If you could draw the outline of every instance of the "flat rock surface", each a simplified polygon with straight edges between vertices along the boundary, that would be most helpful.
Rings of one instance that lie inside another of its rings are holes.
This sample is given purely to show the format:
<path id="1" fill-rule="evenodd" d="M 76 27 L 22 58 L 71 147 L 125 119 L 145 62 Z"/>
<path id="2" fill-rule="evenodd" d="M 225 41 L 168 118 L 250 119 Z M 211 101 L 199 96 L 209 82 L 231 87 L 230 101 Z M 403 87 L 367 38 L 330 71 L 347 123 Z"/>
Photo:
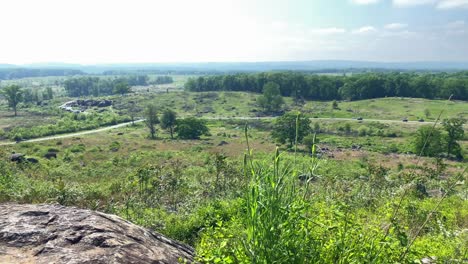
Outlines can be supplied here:
<path id="1" fill-rule="evenodd" d="M 192 262 L 194 253 L 192 248 L 133 224 L 116 216 L 93 211 L 57 205 L 38 204 L 40 205 L 6 203 L 0 205 L 0 263 L 58 263 L 62 264 L 81 263 L 169 263 Z"/>

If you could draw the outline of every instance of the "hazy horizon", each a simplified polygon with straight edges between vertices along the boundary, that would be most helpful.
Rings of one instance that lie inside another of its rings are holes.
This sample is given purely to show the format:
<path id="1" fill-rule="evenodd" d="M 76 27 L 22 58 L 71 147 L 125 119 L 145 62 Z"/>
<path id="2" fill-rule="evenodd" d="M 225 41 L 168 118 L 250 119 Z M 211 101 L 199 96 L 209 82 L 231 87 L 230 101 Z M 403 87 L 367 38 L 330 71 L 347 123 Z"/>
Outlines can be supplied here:
<path id="1" fill-rule="evenodd" d="M 324 61 L 354 61 L 388 63 L 423 62 L 468 62 L 468 0 L 337 0 L 319 1 L 295 0 L 219 1 L 211 0 L 189 1 L 184 0 L 164 1 L 137 0 L 97 1 L 88 0 L 76 1 L 45 0 L 41 1 L 25 0 L 7 0 L 0 3 L 0 22 L 4 41 L 0 41 L 0 64 L 13 64 L 20 65 L 42 63 L 62 63 L 87 65 L 106 64 L 164 63 L 267 62 Z"/>

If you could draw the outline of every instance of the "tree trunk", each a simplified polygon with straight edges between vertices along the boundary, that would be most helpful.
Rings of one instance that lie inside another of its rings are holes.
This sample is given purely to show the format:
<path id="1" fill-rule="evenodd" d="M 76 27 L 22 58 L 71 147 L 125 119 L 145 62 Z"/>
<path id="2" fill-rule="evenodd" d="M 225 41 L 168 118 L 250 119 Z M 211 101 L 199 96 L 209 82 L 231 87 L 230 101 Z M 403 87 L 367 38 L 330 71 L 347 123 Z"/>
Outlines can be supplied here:
<path id="1" fill-rule="evenodd" d="M 173 138 L 173 128 L 171 125 L 170 130 L 170 134 L 172 140 Z"/>

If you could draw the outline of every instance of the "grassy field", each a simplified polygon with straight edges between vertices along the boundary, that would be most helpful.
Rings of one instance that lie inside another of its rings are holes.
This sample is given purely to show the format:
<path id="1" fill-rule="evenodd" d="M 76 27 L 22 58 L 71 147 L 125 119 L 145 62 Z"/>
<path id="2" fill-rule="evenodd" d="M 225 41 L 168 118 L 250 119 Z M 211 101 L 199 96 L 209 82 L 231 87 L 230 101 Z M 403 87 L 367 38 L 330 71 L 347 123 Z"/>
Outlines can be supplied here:
<path id="1" fill-rule="evenodd" d="M 467 258 L 468 226 L 467 180 L 464 172 L 468 162 L 415 156 L 413 146 L 415 130 L 426 123 L 415 122 L 403 123 L 401 119 L 417 120 L 422 117 L 427 121 L 433 121 L 443 109 L 442 118 L 467 117 L 467 103 L 416 99 L 386 98 L 352 102 L 338 102 L 338 109 L 332 109 L 332 102 L 307 102 L 303 105 L 295 105 L 291 98 L 286 98 L 285 111 L 299 110 L 311 118 L 311 129 L 317 136 L 314 154 L 305 145 L 298 145 L 296 151 L 278 143 L 272 137 L 274 119 L 270 116 L 264 119 L 241 119 L 247 117 L 265 116 L 256 103 L 259 94 L 239 92 L 217 92 L 193 93 L 180 90 L 188 76 L 178 76 L 174 84 L 134 88 L 134 94 L 104 97 L 113 101 L 113 106 L 103 109 L 90 109 L 88 114 L 73 115 L 59 110 L 58 106 L 72 98 L 59 97 L 47 102 L 46 106 L 20 106 L 18 117 L 14 118 L 4 104 L 0 107 L 0 130 L 3 135 L 21 127 L 33 132 L 46 125 L 61 124 L 78 128 L 96 124 L 100 121 L 130 115 L 129 106 L 133 101 L 138 106 L 133 115 L 141 119 L 144 106 L 153 102 L 159 110 L 172 109 L 181 117 L 194 116 L 206 119 L 209 133 L 198 140 L 170 139 L 169 132 L 158 127 L 156 140 L 150 140 L 144 122 L 98 133 L 32 143 L 24 142 L 0 147 L 0 202 L 48 203 L 53 202 L 112 213 L 191 245 L 197 249 L 197 260 L 207 263 L 251 263 L 251 253 L 264 246 L 264 251 L 257 251 L 258 257 L 292 258 L 313 259 L 318 263 L 331 263 L 344 258 L 356 263 L 419 263 L 423 257 L 435 256 L 442 262 L 460 263 Z M 38 163 L 13 163 L 9 161 L 10 153 L 22 153 Z M 464 155 L 468 157 L 468 140 L 466 132 L 464 139 L 459 141 Z M 332 118 L 353 118 L 364 117 L 364 122 Z M 57 153 L 57 158 L 46 159 L 46 153 Z M 385 120 L 380 122 L 365 119 Z"/>

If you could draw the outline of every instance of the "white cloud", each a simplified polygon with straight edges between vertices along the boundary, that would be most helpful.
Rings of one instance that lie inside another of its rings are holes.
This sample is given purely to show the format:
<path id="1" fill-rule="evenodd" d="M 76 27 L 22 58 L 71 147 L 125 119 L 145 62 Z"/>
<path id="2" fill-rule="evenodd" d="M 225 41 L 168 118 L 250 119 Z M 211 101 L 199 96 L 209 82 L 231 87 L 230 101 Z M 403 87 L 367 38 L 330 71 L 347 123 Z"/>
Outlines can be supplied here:
<path id="1" fill-rule="evenodd" d="M 342 34 L 348 32 L 343 28 L 332 27 L 328 28 L 319 28 L 313 29 L 309 32 L 313 34 L 324 35 Z"/>
<path id="2" fill-rule="evenodd" d="M 360 5 L 366 5 L 375 4 L 381 1 L 379 0 L 350 0 L 352 3 Z"/>
<path id="3" fill-rule="evenodd" d="M 396 6 L 401 7 L 405 7 L 416 6 L 420 5 L 433 4 L 437 2 L 437 0 L 393 0 L 393 4 Z"/>
<path id="4" fill-rule="evenodd" d="M 377 32 L 377 29 L 375 27 L 371 26 L 366 26 L 362 27 L 353 31 L 352 33 L 355 34 L 368 34 Z"/>
<path id="5" fill-rule="evenodd" d="M 407 24 L 399 23 L 393 23 L 385 25 L 385 29 L 394 30 L 402 29 L 407 27 L 408 26 Z"/>
<path id="6" fill-rule="evenodd" d="M 439 9 L 447 9 L 464 8 L 468 8 L 468 0 L 393 0 L 393 4 L 398 7 L 409 7 L 423 5 L 434 5 Z"/>
<path id="7" fill-rule="evenodd" d="M 437 4 L 437 8 L 441 9 L 445 9 L 462 8 L 468 8 L 468 0 L 442 0 Z"/>

